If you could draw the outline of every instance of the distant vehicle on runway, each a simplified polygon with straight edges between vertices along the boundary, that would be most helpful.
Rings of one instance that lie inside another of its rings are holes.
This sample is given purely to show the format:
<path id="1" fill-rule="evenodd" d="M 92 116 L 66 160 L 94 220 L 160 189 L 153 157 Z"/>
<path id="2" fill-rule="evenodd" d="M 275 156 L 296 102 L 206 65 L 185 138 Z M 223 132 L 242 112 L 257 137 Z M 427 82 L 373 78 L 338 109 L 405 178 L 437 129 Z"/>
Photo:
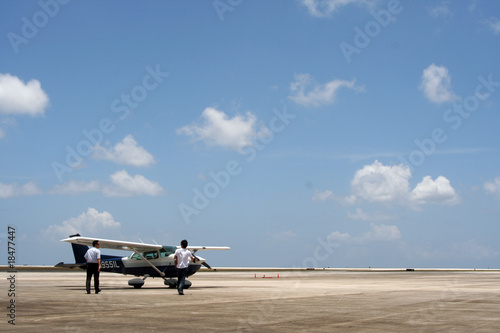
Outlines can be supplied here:
<path id="1" fill-rule="evenodd" d="M 176 288 L 177 284 L 177 272 L 174 263 L 174 252 L 181 246 L 166 246 L 155 244 L 150 244 L 94 238 L 84 237 L 76 234 L 60 241 L 72 243 L 73 252 L 75 257 L 75 264 L 58 263 L 55 267 L 72 268 L 77 268 L 86 269 L 86 263 L 84 256 L 89 247 L 94 240 L 98 240 L 100 244 L 101 249 L 128 250 L 134 251 L 129 257 L 121 257 L 101 254 L 101 272 L 110 272 L 128 275 L 143 276 L 143 278 L 135 278 L 128 281 L 129 285 L 135 288 L 141 288 L 144 284 L 147 277 L 160 277 L 164 279 L 164 284 L 172 288 Z M 196 252 L 202 250 L 229 250 L 231 247 L 195 246 L 188 246 L 187 250 L 192 251 L 195 261 L 189 264 L 187 277 L 195 274 L 203 265 L 211 269 L 204 259 L 195 255 Z M 186 281 L 184 288 L 186 289 L 191 286 L 191 282 Z"/>

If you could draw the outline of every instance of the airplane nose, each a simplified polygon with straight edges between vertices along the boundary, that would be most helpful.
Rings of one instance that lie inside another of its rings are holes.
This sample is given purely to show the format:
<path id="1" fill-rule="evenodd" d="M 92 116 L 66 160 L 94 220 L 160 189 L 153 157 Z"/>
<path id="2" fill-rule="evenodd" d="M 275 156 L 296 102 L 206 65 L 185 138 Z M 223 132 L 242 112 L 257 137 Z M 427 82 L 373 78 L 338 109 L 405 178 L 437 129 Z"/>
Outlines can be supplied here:
<path id="1" fill-rule="evenodd" d="M 208 264 L 204 258 L 196 256 L 195 259 L 195 263 L 199 263 L 204 266 L 208 268 L 208 269 L 212 269 L 210 265 L 208 265 Z"/>
<path id="2" fill-rule="evenodd" d="M 201 257 L 197 256 L 195 258 L 195 262 L 194 260 L 195 263 L 199 263 L 201 264 L 205 262 L 207 260 Z"/>

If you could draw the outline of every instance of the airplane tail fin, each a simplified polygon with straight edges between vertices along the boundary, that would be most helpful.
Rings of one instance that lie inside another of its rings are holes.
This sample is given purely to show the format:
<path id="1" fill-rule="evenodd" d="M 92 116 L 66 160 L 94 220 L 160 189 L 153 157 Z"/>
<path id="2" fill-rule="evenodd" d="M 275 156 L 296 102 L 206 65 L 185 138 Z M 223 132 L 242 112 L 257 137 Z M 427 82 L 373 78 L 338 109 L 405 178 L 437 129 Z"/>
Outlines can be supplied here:
<path id="1" fill-rule="evenodd" d="M 75 259 L 75 263 L 77 264 L 86 263 L 86 261 L 84 257 L 88 249 L 88 246 L 87 246 L 71 243 Z M 80 236 L 80 234 L 69 235 L 70 238 Z"/>

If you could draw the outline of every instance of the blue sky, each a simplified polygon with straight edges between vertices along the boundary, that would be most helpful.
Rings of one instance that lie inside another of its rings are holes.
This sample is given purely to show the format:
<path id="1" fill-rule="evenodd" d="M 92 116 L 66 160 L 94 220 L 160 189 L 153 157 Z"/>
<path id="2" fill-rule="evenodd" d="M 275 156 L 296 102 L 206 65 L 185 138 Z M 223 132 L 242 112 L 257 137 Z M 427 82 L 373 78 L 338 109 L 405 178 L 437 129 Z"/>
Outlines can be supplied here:
<path id="1" fill-rule="evenodd" d="M 193 245 L 232 246 L 230 251 L 203 254 L 213 266 L 344 267 L 430 267 L 497 268 L 500 257 L 500 168 L 499 140 L 500 70 L 498 58 L 500 31 L 500 7 L 495 0 L 446 1 L 318 0 L 276 1 L 220 0 L 210 1 L 83 1 L 43 0 L 1 3 L 0 26 L 0 146 L 3 158 L 0 167 L 1 242 L 6 243 L 8 225 L 16 228 L 16 263 L 52 265 L 60 261 L 72 262 L 70 247 L 59 240 L 75 232 L 90 237 L 175 244 L 185 237 Z"/>

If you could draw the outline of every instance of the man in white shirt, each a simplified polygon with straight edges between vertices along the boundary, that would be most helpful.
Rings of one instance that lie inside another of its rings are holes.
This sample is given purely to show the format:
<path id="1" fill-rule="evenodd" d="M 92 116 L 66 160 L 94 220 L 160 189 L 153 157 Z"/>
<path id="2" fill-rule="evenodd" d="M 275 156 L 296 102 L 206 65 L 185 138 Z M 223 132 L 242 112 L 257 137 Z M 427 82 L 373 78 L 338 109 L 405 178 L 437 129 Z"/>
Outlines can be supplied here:
<path id="1" fill-rule="evenodd" d="M 183 291 L 186 275 L 187 277 L 189 263 L 194 261 L 195 258 L 191 252 L 187 248 L 188 244 L 187 240 L 181 240 L 181 248 L 176 250 L 174 256 L 174 260 L 175 266 L 177 270 L 178 276 L 178 291 L 179 295 L 183 295 Z"/>
<path id="2" fill-rule="evenodd" d="M 101 267 L 101 253 L 99 249 L 100 245 L 99 246 L 99 241 L 95 240 L 93 243 L 93 247 L 88 249 L 84 256 L 87 262 L 86 290 L 88 295 L 90 293 L 90 289 L 92 274 L 94 277 L 94 285 L 95 293 L 97 294 L 101 291 L 99 288 L 99 275 Z"/>

